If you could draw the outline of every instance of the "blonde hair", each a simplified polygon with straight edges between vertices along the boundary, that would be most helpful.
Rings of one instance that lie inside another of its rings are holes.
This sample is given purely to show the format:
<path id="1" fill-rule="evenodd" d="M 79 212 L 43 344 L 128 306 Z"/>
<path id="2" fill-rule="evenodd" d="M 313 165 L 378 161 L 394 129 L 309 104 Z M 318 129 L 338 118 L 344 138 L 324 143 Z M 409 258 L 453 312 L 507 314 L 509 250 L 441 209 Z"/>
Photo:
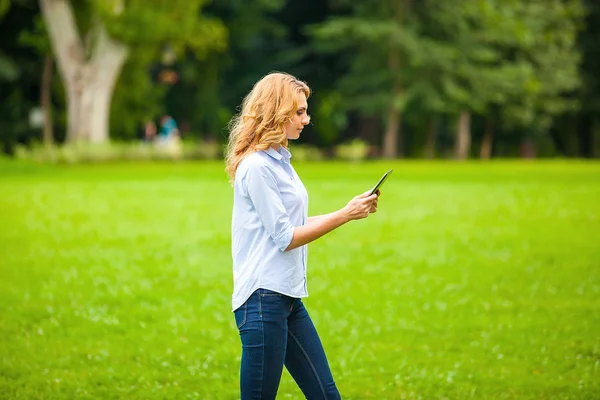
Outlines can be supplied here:
<path id="1" fill-rule="evenodd" d="M 298 102 L 297 98 L 299 93 L 304 93 L 308 99 L 311 92 L 307 84 L 286 73 L 273 72 L 267 75 L 257 82 L 242 102 L 241 110 L 229 123 L 230 134 L 225 159 L 227 172 L 230 178 L 230 182 L 233 183 L 236 171 L 241 161 L 251 153 L 261 150 L 265 150 L 274 145 L 282 145 L 287 148 L 288 142 L 285 130 L 285 125 L 293 116 L 297 112 Z"/>

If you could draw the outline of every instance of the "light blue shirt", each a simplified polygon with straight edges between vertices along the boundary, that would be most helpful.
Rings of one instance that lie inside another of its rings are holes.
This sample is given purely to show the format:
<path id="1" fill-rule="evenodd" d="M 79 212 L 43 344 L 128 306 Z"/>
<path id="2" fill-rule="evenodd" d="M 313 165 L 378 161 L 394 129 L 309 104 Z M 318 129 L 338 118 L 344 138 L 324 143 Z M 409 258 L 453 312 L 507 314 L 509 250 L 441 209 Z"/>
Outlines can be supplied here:
<path id="1" fill-rule="evenodd" d="M 307 245 L 285 252 L 292 240 L 295 227 L 305 225 L 308 219 L 308 194 L 302 182 L 290 163 L 291 153 L 281 145 L 278 150 L 271 148 L 266 151 L 258 151 L 247 156 L 238 166 L 234 182 L 234 200 L 232 222 L 232 248 L 234 287 L 232 298 L 233 311 L 242 306 L 255 290 L 260 288 L 274 291 L 295 298 L 308 297 L 306 282 Z"/>

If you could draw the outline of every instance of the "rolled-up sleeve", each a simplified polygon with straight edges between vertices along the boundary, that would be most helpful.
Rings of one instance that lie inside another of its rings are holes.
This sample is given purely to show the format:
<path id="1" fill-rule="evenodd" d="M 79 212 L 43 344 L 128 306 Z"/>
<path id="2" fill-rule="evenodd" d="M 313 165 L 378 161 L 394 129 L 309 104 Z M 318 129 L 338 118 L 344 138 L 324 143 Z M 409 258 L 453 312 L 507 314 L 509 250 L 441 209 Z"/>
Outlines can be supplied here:
<path id="1" fill-rule="evenodd" d="M 268 233 L 281 251 L 285 251 L 293 239 L 294 229 L 289 216 L 283 204 L 281 194 L 276 181 L 266 165 L 255 164 L 248 168 L 246 179 L 246 191 L 251 201 L 255 208 L 259 218 Z"/>

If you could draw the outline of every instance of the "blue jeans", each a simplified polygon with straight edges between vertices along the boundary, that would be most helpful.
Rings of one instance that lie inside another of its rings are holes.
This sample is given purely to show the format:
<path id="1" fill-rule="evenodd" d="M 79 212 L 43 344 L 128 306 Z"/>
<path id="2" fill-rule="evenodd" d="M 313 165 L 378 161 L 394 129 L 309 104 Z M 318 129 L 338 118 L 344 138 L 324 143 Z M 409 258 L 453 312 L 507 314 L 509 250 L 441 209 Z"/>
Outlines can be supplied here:
<path id="1" fill-rule="evenodd" d="M 307 399 L 342 399 L 335 384 L 320 340 L 315 328 L 301 299 L 293 298 L 265 289 L 257 289 L 244 304 L 234 312 L 242 343 L 242 353 L 240 377 L 241 399 L 275 399 L 279 385 L 284 364 Z"/>

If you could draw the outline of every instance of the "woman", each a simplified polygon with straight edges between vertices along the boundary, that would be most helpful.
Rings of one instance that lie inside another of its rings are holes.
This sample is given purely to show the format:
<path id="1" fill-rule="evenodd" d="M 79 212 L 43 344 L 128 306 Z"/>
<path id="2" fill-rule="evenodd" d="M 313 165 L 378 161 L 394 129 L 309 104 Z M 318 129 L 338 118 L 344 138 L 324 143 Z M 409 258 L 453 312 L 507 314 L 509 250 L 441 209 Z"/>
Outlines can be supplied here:
<path id="1" fill-rule="evenodd" d="M 226 159 L 227 168 L 234 190 L 234 202 L 232 224 L 232 245 L 234 286 L 232 305 L 242 344 L 240 383 L 242 399 L 275 399 L 284 364 L 308 399 L 339 399 L 340 395 L 333 379 L 320 339 L 301 299 L 307 296 L 306 275 L 307 244 L 352 220 L 365 218 L 376 210 L 378 193 L 370 196 L 368 192 L 354 198 L 342 209 L 326 215 L 308 217 L 308 193 L 290 162 L 288 140 L 298 139 L 302 130 L 310 121 L 307 100 L 311 91 L 306 84 L 287 74 L 273 73 L 260 79 L 243 101 L 241 112 L 231 121 L 229 143 Z"/>

